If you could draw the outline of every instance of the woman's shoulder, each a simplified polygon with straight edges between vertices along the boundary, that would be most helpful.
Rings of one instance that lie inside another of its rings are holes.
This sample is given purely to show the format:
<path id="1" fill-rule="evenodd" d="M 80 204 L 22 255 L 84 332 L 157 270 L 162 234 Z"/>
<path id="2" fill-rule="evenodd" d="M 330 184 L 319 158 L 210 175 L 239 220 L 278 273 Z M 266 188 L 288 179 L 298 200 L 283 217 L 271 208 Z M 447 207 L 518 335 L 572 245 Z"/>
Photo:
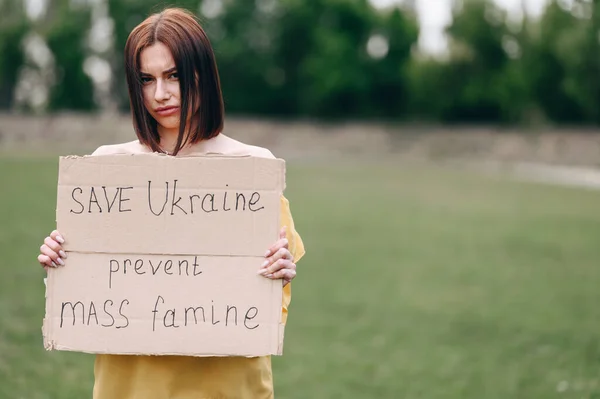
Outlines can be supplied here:
<path id="1" fill-rule="evenodd" d="M 258 157 L 274 159 L 275 157 L 273 153 L 268 149 L 263 147 L 247 144 L 234 139 L 225 135 L 221 134 L 218 151 L 226 155 L 244 156 L 248 155 Z"/>
<path id="2" fill-rule="evenodd" d="M 91 154 L 92 156 L 103 155 L 130 154 L 135 154 L 140 153 L 147 152 L 147 149 L 137 140 L 128 142 L 109 145 L 103 145 L 99 147 Z"/>
<path id="3" fill-rule="evenodd" d="M 209 140 L 209 142 L 205 143 L 202 149 L 199 149 L 200 152 L 211 152 L 220 153 L 225 155 L 242 156 L 252 156 L 273 159 L 275 158 L 274 154 L 268 149 L 263 147 L 247 144 L 220 133 L 216 140 Z M 150 152 L 148 148 L 140 143 L 137 139 L 129 142 L 109 145 L 104 145 L 97 148 L 91 155 L 95 156 L 100 155 L 133 154 L 147 153 Z"/>

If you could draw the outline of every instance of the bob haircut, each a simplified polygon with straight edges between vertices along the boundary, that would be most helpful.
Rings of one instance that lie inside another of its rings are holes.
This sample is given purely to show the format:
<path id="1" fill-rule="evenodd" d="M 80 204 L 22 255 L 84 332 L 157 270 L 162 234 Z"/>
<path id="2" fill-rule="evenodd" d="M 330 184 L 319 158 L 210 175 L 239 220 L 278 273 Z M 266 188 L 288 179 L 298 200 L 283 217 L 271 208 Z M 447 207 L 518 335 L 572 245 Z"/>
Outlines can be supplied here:
<path id="1" fill-rule="evenodd" d="M 217 136 L 223 128 L 224 120 L 224 108 L 220 82 L 213 49 L 206 34 L 192 13 L 180 8 L 167 8 L 161 12 L 151 15 L 141 23 L 130 33 L 125 46 L 125 68 L 134 128 L 140 142 L 150 147 L 154 152 L 162 152 L 156 121 L 149 113 L 144 105 L 140 67 L 140 53 L 146 48 L 158 42 L 164 44 L 172 54 L 178 74 L 181 98 L 180 115 L 180 128 L 176 146 L 173 153 L 174 156 L 187 144 L 192 144 Z M 188 113 L 191 109 L 193 113 L 187 127 Z"/>

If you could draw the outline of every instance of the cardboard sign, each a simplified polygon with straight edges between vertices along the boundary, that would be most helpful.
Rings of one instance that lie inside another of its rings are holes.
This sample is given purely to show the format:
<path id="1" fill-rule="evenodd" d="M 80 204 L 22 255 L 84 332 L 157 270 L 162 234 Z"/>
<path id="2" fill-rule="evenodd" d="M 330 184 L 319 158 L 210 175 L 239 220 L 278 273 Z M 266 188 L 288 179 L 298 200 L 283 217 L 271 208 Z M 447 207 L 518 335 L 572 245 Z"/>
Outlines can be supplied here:
<path id="1" fill-rule="evenodd" d="M 46 308 L 43 330 L 45 349 L 77 351 L 91 353 L 214 356 L 257 356 L 282 354 L 284 326 L 282 322 L 282 281 L 268 279 L 257 274 L 267 249 L 277 240 L 280 226 L 280 197 L 285 187 L 285 164 L 283 160 L 249 157 L 201 156 L 191 157 L 171 157 L 155 154 L 60 157 L 57 202 L 57 228 L 67 241 L 63 246 L 68 255 L 65 266 L 50 270 L 47 277 Z"/>

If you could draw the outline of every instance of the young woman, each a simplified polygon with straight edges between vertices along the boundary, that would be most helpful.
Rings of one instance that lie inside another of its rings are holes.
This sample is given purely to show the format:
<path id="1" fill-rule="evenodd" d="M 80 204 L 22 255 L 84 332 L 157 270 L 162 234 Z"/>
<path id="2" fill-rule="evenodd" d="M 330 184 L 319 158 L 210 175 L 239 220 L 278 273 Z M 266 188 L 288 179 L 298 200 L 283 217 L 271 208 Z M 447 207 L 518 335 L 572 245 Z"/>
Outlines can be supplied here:
<path id="1" fill-rule="evenodd" d="M 219 78 L 212 48 L 207 36 L 192 14 L 182 9 L 169 8 L 146 19 L 131 32 L 125 48 L 126 72 L 134 127 L 138 139 L 129 143 L 101 146 L 92 155 L 159 152 L 174 156 L 213 153 L 228 155 L 247 155 L 272 158 L 272 154 L 266 149 L 244 144 L 222 134 L 224 113 Z M 210 357 L 97 355 L 95 363 L 94 399 L 168 399 L 249 398 L 256 399 L 273 397 L 273 381 L 270 357 Z M 257 265 L 257 270 L 266 278 L 284 280 L 283 323 L 287 317 L 287 310 L 291 297 L 290 281 L 296 276 L 296 263 L 304 254 L 303 242 L 295 229 L 287 198 L 281 197 L 282 228 L 279 240 L 269 248 L 264 265 Z M 38 260 L 44 268 L 63 266 L 68 262 L 62 245 L 69 237 L 62 237 L 58 231 L 54 231 L 44 240 Z"/>

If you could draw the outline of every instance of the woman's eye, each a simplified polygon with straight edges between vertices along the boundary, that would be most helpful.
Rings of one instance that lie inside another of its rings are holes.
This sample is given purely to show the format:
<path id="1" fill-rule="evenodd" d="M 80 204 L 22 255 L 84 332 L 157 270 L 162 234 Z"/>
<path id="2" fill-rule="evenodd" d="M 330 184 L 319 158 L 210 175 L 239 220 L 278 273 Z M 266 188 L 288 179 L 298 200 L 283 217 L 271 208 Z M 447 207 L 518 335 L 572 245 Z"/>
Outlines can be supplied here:
<path id="1" fill-rule="evenodd" d="M 153 79 L 151 78 L 146 76 L 142 76 L 144 77 L 141 77 L 141 82 L 144 84 L 148 83 Z"/>
<path id="2" fill-rule="evenodd" d="M 178 78 L 178 73 L 176 72 L 171 73 L 169 76 L 172 80 L 173 79 L 177 80 Z"/>

